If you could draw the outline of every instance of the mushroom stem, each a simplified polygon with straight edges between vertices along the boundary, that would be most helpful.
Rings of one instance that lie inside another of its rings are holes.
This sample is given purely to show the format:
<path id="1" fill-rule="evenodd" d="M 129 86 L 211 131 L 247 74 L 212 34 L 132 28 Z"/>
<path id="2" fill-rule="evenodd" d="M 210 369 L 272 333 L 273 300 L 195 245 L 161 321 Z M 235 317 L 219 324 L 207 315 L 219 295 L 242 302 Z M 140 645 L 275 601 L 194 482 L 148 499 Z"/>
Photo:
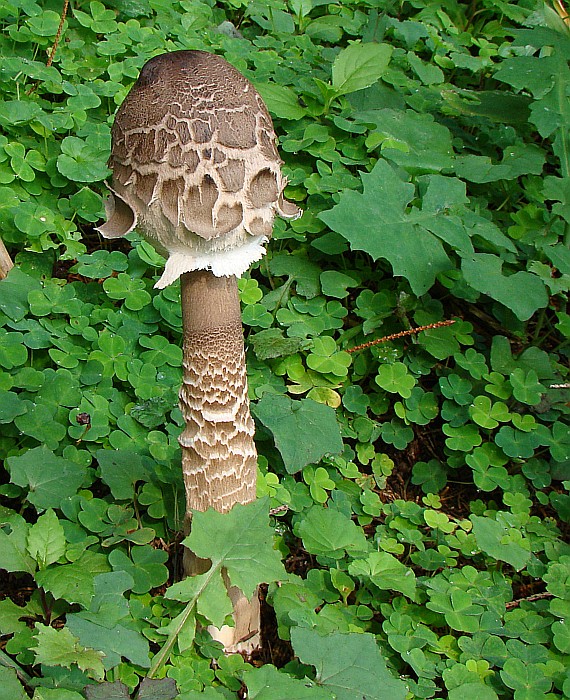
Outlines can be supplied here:
<path id="1" fill-rule="evenodd" d="M 220 512 L 227 512 L 236 502 L 247 503 L 256 498 L 257 455 L 253 439 L 254 425 L 249 409 L 244 344 L 236 276 L 216 277 L 209 271 L 200 270 L 183 274 L 181 287 L 183 324 L 184 366 L 183 382 L 180 392 L 180 407 L 187 425 L 179 439 L 182 449 L 182 462 L 187 500 L 187 518 L 193 510 L 204 511 L 211 507 Z"/>
<path id="2" fill-rule="evenodd" d="M 0 238 L 0 279 L 4 279 L 12 268 L 14 264 L 2 240 Z"/>
<path id="3" fill-rule="evenodd" d="M 183 326 L 184 370 L 179 404 L 187 425 L 179 438 L 182 449 L 182 465 L 187 502 L 186 526 L 189 531 L 192 510 L 204 511 L 211 507 L 225 513 L 236 503 L 246 503 L 254 500 L 256 493 L 257 455 L 253 438 L 254 426 L 249 409 L 245 355 L 237 281 L 235 276 L 217 277 L 209 271 L 200 270 L 186 273 L 181 278 L 181 295 Z M 259 646 L 259 601 L 256 594 L 250 602 L 236 587 L 227 586 L 233 604 L 235 628 L 209 629 L 213 637 L 223 643 L 226 651 L 250 651 Z M 184 556 L 184 571 L 187 576 L 201 573 L 209 568 L 209 562 L 200 559 L 187 549 Z"/>

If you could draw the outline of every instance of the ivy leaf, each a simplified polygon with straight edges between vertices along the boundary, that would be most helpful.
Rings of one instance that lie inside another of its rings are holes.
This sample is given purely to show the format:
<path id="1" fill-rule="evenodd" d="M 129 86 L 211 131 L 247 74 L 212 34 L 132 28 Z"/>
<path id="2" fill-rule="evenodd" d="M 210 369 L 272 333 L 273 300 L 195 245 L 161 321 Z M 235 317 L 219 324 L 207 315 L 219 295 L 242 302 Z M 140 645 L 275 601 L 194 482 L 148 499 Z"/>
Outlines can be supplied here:
<path id="1" fill-rule="evenodd" d="M 96 678 L 101 680 L 104 676 L 104 669 L 102 660 L 104 656 L 103 652 L 82 647 L 78 638 L 73 635 L 66 626 L 59 630 L 38 623 L 37 628 L 37 637 L 38 643 L 34 650 L 36 657 L 36 662 L 50 666 L 62 666 L 70 669 L 73 663 L 77 664 L 81 670 L 91 670 Z"/>
<path id="2" fill-rule="evenodd" d="M 291 338 L 285 337 L 282 330 L 277 328 L 270 328 L 248 336 L 248 341 L 252 346 L 255 353 L 258 359 L 263 360 L 276 358 L 294 354 L 300 349 L 303 344 L 302 340 L 298 338 Z"/>
<path id="3" fill-rule="evenodd" d="M 280 253 L 272 258 L 269 265 L 272 273 L 278 276 L 286 276 L 295 281 L 298 293 L 308 299 L 316 297 L 320 290 L 320 285 L 319 281 L 321 270 L 319 266 L 309 261 L 305 255 L 294 255 L 286 253 Z"/>
<path id="4" fill-rule="evenodd" d="M 63 499 L 73 496 L 84 481 L 86 474 L 86 468 L 78 464 L 53 454 L 53 452 L 45 447 L 39 447 L 29 450 L 21 455 L 8 458 L 12 481 L 16 484 L 29 489 L 27 499 L 39 510 L 59 507 Z"/>
<path id="5" fill-rule="evenodd" d="M 322 638 L 317 632 L 299 627 L 294 627 L 291 631 L 292 644 L 296 654 L 303 663 L 310 664 L 316 668 L 318 683 L 333 693 L 337 700 L 353 700 L 364 697 L 368 700 L 403 700 L 407 693 L 406 685 L 398 678 L 394 677 L 388 670 L 375 638 L 372 634 L 348 634 L 332 633 Z"/>
<path id="6" fill-rule="evenodd" d="M 473 515 L 470 518 L 473 524 L 473 533 L 478 545 L 483 552 L 492 558 L 507 562 L 518 571 L 522 570 L 526 565 L 530 558 L 530 551 L 525 549 L 515 542 L 510 542 L 505 546 L 506 542 L 502 540 L 508 532 L 508 528 L 500 522 L 489 517 L 484 517 Z"/>
<path id="7" fill-rule="evenodd" d="M 472 155 L 456 158 L 456 172 L 459 177 L 477 183 L 483 183 L 492 182 L 503 179 L 510 180 L 526 174 L 533 174 L 540 175 L 545 161 L 545 152 L 536 146 L 523 144 L 515 144 L 504 151 L 502 162 L 494 165 L 489 157 Z"/>
<path id="8" fill-rule="evenodd" d="M 367 551 L 368 545 L 363 532 L 352 520 L 342 513 L 333 509 L 326 509 L 318 505 L 310 509 L 306 517 L 294 526 L 294 533 L 303 539 L 304 546 L 311 554 L 322 555 L 336 559 L 342 558 L 347 551 L 353 554 Z"/>
<path id="9" fill-rule="evenodd" d="M 127 450 L 97 450 L 96 455 L 100 467 L 102 480 L 108 485 L 116 500 L 129 500 L 133 498 L 135 491 L 135 486 L 138 481 L 148 481 L 150 474 L 145 458 L 133 451 Z"/>
<path id="10" fill-rule="evenodd" d="M 485 253 L 474 253 L 468 256 L 463 254 L 461 268 L 467 283 L 472 287 L 498 301 L 511 310 L 522 322 L 527 320 L 540 308 L 548 306 L 548 295 L 543 282 L 536 275 L 523 271 L 519 271 L 509 276 L 504 275 L 502 271 L 502 260 L 498 256 Z"/>
<path id="11" fill-rule="evenodd" d="M 339 454 L 343 448 L 340 432 L 333 409 L 310 399 L 293 400 L 285 396 L 266 393 L 253 409 L 256 417 L 271 431 L 288 473 L 295 473 L 308 464 L 318 462 L 325 454 Z"/>
<path id="12" fill-rule="evenodd" d="M 211 509 L 203 513 L 195 512 L 192 519 L 192 529 L 190 535 L 183 542 L 197 556 L 211 560 L 213 566 L 222 565 L 226 568 L 232 584 L 238 587 L 246 596 L 251 596 L 257 585 L 286 578 L 280 555 L 273 547 L 273 529 L 269 526 L 268 509 L 268 500 L 264 498 L 245 505 L 237 504 L 228 513 L 222 514 Z"/>
<path id="13" fill-rule="evenodd" d="M 415 596 L 416 584 L 415 576 L 411 568 L 407 567 L 392 555 L 386 552 L 375 552 L 369 554 L 366 559 L 359 559 L 352 562 L 349 566 L 349 573 L 369 580 L 381 590 L 394 590 L 402 593 L 413 600 Z"/>
<path id="14" fill-rule="evenodd" d="M 332 67 L 332 85 L 337 95 L 345 95 L 369 87 L 383 75 L 390 61 L 393 49 L 389 44 L 365 43 L 364 44 L 355 42 L 342 50 L 336 57 Z"/>
<path id="15" fill-rule="evenodd" d="M 375 260 L 383 258 L 391 263 L 394 273 L 407 278 L 414 294 L 421 296 L 434 284 L 437 273 L 450 269 L 451 264 L 439 239 L 426 228 L 424 219 L 436 219 L 441 222 L 441 212 L 431 212 L 423 214 L 416 210 L 406 211 L 415 194 L 415 186 L 403 181 L 385 160 L 378 160 L 371 173 L 361 173 L 364 190 L 362 194 L 353 190 L 347 190 L 342 193 L 338 204 L 330 210 L 320 213 L 319 217 L 334 231 L 344 236 L 349 242 L 353 250 L 364 250 Z"/>
<path id="16" fill-rule="evenodd" d="M 279 671 L 273 666 L 268 663 L 259 668 L 250 668 L 243 674 L 242 678 L 248 689 L 247 697 L 253 700 L 297 700 L 332 700 L 333 694 L 324 688 L 316 685 L 307 679 L 298 679 Z"/>

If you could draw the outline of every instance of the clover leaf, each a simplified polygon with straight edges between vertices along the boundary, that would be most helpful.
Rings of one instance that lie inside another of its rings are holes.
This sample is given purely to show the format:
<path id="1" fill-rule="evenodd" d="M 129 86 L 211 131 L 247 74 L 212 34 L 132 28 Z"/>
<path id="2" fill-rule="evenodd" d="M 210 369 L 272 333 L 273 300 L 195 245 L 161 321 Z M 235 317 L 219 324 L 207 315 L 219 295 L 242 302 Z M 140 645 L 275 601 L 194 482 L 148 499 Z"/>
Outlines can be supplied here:
<path id="1" fill-rule="evenodd" d="M 385 390 L 391 393 L 397 393 L 404 398 L 409 398 L 412 394 L 412 389 L 415 385 L 416 381 L 414 377 L 410 374 L 406 365 L 401 362 L 395 362 L 391 364 L 384 364 L 379 367 L 375 380 L 378 385 Z"/>

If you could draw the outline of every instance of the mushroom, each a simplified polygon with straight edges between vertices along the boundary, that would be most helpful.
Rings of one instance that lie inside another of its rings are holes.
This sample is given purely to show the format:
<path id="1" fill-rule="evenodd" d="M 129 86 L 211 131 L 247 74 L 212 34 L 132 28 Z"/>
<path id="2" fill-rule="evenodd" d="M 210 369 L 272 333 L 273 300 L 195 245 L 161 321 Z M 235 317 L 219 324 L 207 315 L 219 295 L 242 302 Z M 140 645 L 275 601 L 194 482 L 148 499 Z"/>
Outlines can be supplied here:
<path id="1" fill-rule="evenodd" d="M 273 124 L 263 101 L 251 83 L 222 57 L 202 51 L 178 51 L 157 56 L 148 61 L 117 113 L 112 130 L 112 150 L 109 165 L 113 172 L 111 192 L 106 206 L 108 219 L 98 230 L 108 239 L 126 235 L 136 227 L 167 259 L 164 272 L 155 286 L 160 289 L 180 278 L 183 325 L 183 380 L 179 403 L 187 425 L 179 438 L 182 449 L 182 463 L 186 493 L 188 527 L 192 510 L 215 509 L 224 513 L 236 503 L 247 503 L 256 497 L 257 455 L 253 439 L 254 425 L 249 409 L 244 346 L 237 278 L 266 252 L 263 244 L 270 238 L 275 214 L 294 219 L 302 212 L 282 196 L 286 181 L 281 172 Z M 225 642 L 228 649 L 251 631 L 252 622 L 236 620 L 235 639 Z M 191 556 L 185 557 L 186 574 L 203 572 L 205 564 Z M 243 617 L 237 592 L 230 589 L 235 617 Z"/>

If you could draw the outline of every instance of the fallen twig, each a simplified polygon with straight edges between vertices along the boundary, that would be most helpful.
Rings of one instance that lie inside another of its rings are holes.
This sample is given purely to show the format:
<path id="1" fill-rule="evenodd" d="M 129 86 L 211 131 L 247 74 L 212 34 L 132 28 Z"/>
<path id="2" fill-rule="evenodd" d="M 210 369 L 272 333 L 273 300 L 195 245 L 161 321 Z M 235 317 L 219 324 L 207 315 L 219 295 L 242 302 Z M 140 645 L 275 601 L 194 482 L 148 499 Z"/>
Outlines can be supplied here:
<path id="1" fill-rule="evenodd" d="M 350 353 L 366 349 L 372 346 L 400 338 L 416 334 L 420 332 L 454 324 L 457 320 L 452 319 L 422 326 L 386 336 L 368 342 L 345 350 Z"/>
<path id="2" fill-rule="evenodd" d="M 59 25 L 55 36 L 54 41 L 45 66 L 49 67 L 52 65 L 57 48 L 58 48 L 67 14 L 69 6 L 69 0 L 64 0 L 64 2 Z M 27 95 L 31 95 L 37 88 L 39 84 L 39 80 L 28 90 Z"/>
<path id="3" fill-rule="evenodd" d="M 538 600 L 547 599 L 554 597 L 553 593 L 546 592 L 531 595 L 525 598 L 518 599 L 513 601 L 507 602 L 505 606 L 507 610 L 512 609 L 518 607 L 521 603 L 526 602 L 533 602 Z"/>

